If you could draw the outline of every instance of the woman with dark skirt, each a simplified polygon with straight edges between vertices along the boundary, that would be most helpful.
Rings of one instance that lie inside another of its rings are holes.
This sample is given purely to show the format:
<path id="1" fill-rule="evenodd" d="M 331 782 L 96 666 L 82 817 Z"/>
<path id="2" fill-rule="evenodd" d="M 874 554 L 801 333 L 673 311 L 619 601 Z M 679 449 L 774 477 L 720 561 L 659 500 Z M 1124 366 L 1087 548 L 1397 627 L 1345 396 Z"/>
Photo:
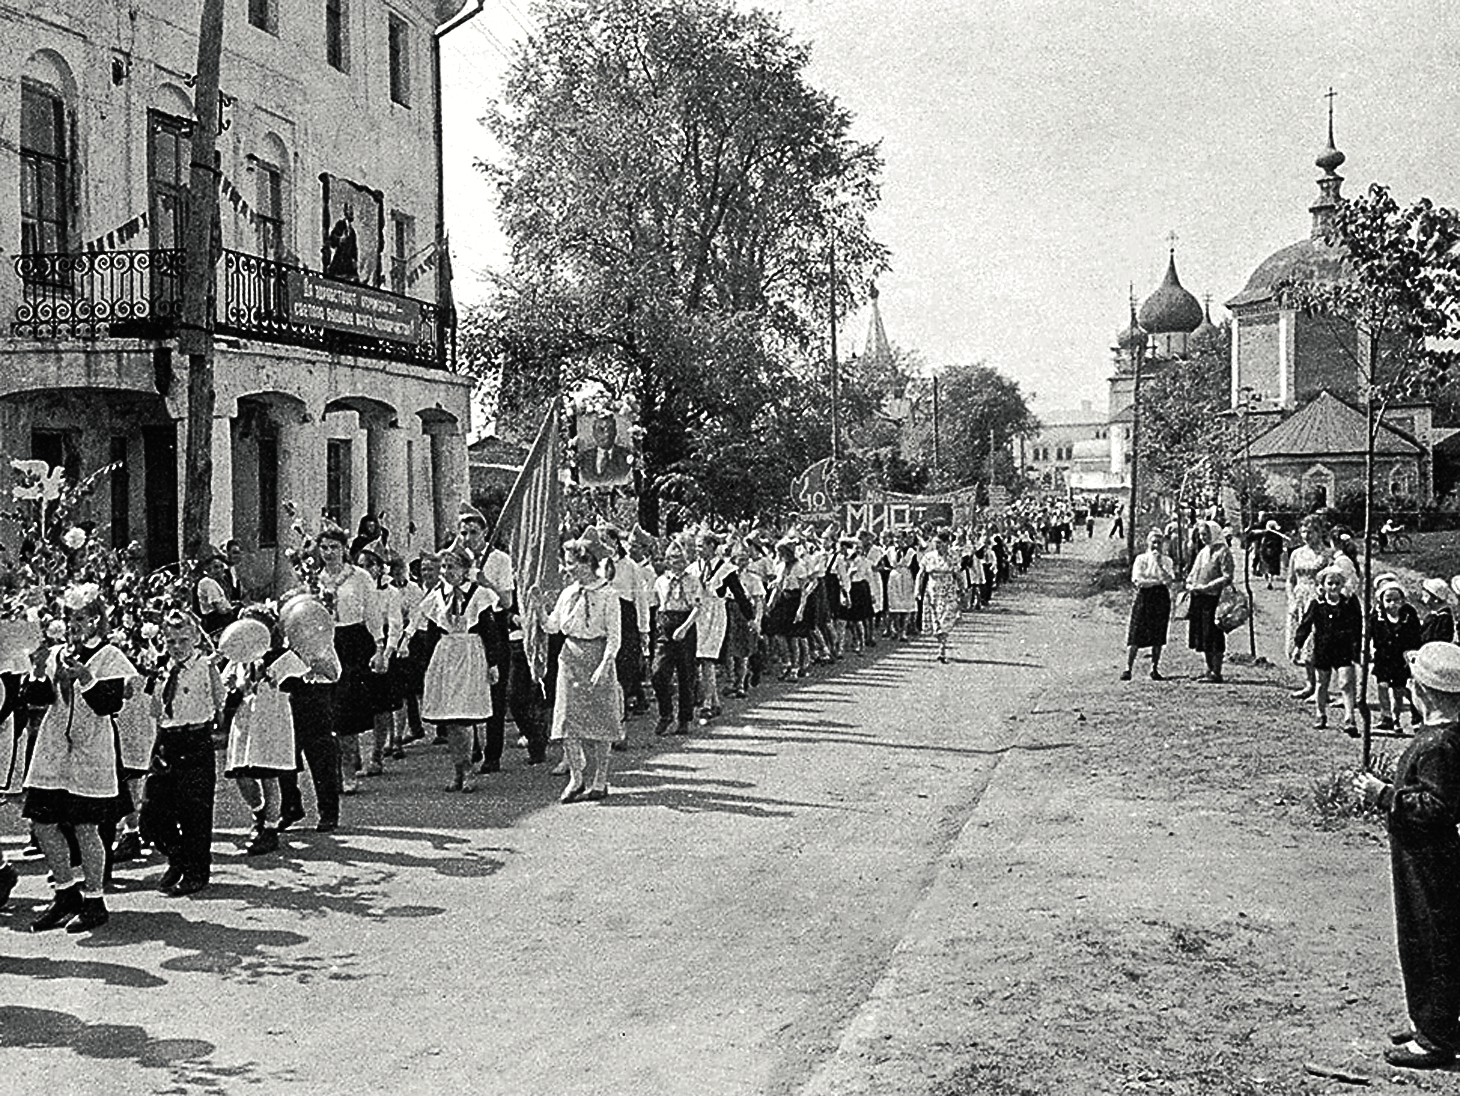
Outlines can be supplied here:
<path id="1" fill-rule="evenodd" d="M 1119 680 L 1130 681 L 1139 649 L 1150 648 L 1152 653 L 1151 680 L 1163 680 L 1158 665 L 1166 641 L 1171 609 L 1169 586 L 1175 581 L 1174 562 L 1162 551 L 1164 539 L 1160 530 L 1153 529 L 1148 535 L 1145 552 L 1137 556 L 1132 565 L 1131 580 L 1136 592 L 1129 620 L 1127 639 L 1128 663 Z"/>
<path id="2" fill-rule="evenodd" d="M 1201 524 L 1202 547 L 1196 556 L 1187 577 L 1187 590 L 1189 594 L 1188 647 L 1205 655 L 1206 670 L 1197 680 L 1214 683 L 1222 683 L 1222 667 L 1225 651 L 1225 632 L 1216 621 L 1215 616 L 1222 590 L 1233 582 L 1234 561 L 1221 528 L 1216 522 L 1206 521 Z"/>
<path id="3" fill-rule="evenodd" d="M 335 617 L 334 647 L 342 670 L 335 695 L 335 733 L 339 743 L 341 764 L 340 790 L 347 795 L 358 791 L 357 777 L 363 775 L 359 745 L 360 734 L 374 734 L 376 689 L 371 664 L 384 649 L 385 638 L 377 586 L 367 571 L 345 560 L 347 534 L 337 526 L 329 526 L 319 534 L 318 543 L 322 567 L 318 576 L 322 600 Z"/>

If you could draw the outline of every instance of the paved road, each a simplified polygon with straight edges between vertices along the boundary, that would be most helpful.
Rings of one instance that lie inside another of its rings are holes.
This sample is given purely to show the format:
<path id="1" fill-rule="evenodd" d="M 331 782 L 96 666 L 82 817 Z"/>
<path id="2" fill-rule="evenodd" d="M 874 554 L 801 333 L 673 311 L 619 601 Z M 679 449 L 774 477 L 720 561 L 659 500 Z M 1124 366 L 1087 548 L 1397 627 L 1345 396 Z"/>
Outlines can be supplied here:
<path id="1" fill-rule="evenodd" d="M 167 900 L 147 888 L 159 865 L 125 870 L 110 925 L 86 940 L 23 931 L 44 896 L 41 865 L 32 861 L 0 926 L 0 1072 L 8 1091 L 330 1093 L 447 1091 L 464 1085 L 489 1093 L 740 1094 L 838 1090 L 826 1079 L 847 1072 L 850 1039 L 865 1041 L 878 1021 L 872 1002 L 953 844 L 1014 739 L 1006 717 L 1090 654 L 1067 642 L 1072 602 L 1089 559 L 1108 547 L 1098 540 L 1046 561 L 987 612 L 965 619 L 949 666 L 938 666 L 926 644 L 899 645 L 790 689 L 768 688 L 696 739 L 653 742 L 641 719 L 605 804 L 556 805 L 557 780 L 513 757 L 474 797 L 444 795 L 445 751 L 423 747 L 352 801 L 339 834 L 292 834 L 285 854 L 253 861 L 240 855 L 244 818 L 231 788 L 221 785 L 215 884 L 195 899 Z M 0 814 L 8 853 L 22 843 L 14 806 Z"/>

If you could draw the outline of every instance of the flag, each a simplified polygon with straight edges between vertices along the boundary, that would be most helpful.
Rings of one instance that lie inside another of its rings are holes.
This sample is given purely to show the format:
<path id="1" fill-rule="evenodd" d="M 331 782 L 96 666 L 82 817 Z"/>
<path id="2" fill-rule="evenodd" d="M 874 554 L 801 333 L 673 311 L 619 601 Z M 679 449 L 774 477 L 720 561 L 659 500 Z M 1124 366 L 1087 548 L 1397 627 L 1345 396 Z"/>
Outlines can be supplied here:
<path id="1" fill-rule="evenodd" d="M 541 429 L 503 507 L 491 539 L 505 542 L 515 567 L 518 603 L 522 622 L 524 651 L 533 680 L 541 685 L 547 673 L 548 649 L 545 621 L 550 608 L 546 598 L 557 594 L 561 489 L 560 478 L 561 446 L 557 406 L 550 407 Z"/>
<path id="2" fill-rule="evenodd" d="M 814 463 L 792 482 L 791 495 L 802 515 L 820 515 L 830 512 L 833 507 L 832 459 L 828 457 Z"/>

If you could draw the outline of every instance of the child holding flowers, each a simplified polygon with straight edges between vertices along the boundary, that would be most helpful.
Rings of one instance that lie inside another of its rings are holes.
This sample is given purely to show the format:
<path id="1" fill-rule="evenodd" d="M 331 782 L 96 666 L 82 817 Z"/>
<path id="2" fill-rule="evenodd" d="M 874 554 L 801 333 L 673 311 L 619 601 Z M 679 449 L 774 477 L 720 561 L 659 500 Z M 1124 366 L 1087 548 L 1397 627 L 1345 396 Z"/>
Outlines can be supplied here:
<path id="1" fill-rule="evenodd" d="M 52 902 L 31 924 L 32 931 L 44 931 L 64 925 L 69 933 L 85 932 L 105 924 L 109 918 L 103 895 L 107 853 L 100 828 L 112 826 L 131 809 L 121 782 L 114 715 L 121 710 L 129 681 L 137 671 L 125 654 L 107 641 L 108 613 L 99 587 L 91 583 L 71 586 L 62 598 L 66 622 L 66 642 L 53 648 L 39 647 L 33 657 L 33 670 L 24 684 L 26 704 L 43 710 L 24 784 L 26 791 L 23 815 L 34 824 L 35 837 L 46 858 L 56 890 Z M 75 882 L 70 846 L 63 828 L 72 830 L 80 853 L 83 880 Z"/>

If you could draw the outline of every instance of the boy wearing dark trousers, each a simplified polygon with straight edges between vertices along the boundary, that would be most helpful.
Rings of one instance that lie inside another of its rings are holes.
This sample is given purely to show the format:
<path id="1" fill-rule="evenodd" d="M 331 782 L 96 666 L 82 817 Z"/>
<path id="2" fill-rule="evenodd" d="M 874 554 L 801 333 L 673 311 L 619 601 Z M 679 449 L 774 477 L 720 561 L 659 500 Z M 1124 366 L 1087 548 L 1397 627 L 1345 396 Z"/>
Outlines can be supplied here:
<path id="1" fill-rule="evenodd" d="M 197 619 L 177 610 L 163 620 L 167 659 L 150 687 L 158 729 L 145 787 L 145 797 L 138 820 L 142 839 L 167 856 L 169 865 L 158 885 L 165 894 L 176 897 L 193 894 L 207 886 L 211 872 L 211 849 L 216 773 L 213 735 L 226 695 L 217 667 L 198 649 L 199 631 Z"/>

